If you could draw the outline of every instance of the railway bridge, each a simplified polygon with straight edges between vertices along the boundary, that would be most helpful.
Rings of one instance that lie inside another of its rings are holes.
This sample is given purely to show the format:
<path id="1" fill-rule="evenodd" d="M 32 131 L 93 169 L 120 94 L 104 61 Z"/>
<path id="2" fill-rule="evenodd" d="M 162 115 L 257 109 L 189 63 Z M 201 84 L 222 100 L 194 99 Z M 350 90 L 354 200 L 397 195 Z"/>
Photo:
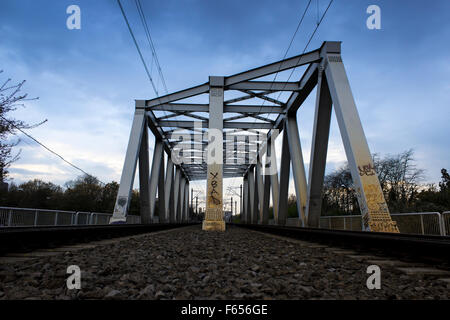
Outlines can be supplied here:
<path id="1" fill-rule="evenodd" d="M 0 208 L 0 223 L 5 209 L 7 227 L 0 228 L 0 299 L 328 299 L 447 299 L 450 280 L 450 241 L 439 213 L 426 215 L 437 220 L 440 227 L 434 235 L 426 235 L 423 222 L 425 214 L 420 214 L 422 235 L 401 233 L 402 226 L 393 221 L 383 196 L 342 60 L 340 42 L 324 42 L 319 49 L 230 76 L 211 76 L 207 83 L 149 100 L 136 100 L 135 112 L 114 211 L 111 217 L 95 213 L 51 211 L 53 219 L 43 227 L 39 222 L 48 212 L 24 209 L 23 221 L 34 221 L 35 227 L 20 226 L 14 229 L 14 208 Z M 333 105 L 361 209 L 361 231 L 348 231 L 319 228 L 321 200 L 331 116 Z M 317 85 L 317 90 L 308 180 L 306 176 L 296 112 Z M 223 214 L 223 178 L 242 178 L 241 222 L 225 225 Z M 206 212 L 202 227 L 189 219 L 189 185 L 195 180 L 206 180 Z M 302 227 L 286 227 L 289 179 L 291 166 L 297 201 L 297 215 Z M 140 223 L 127 217 L 136 170 L 139 164 Z M 267 81 L 270 76 L 285 71 L 293 73 L 298 68 L 305 70 L 298 81 Z M 282 134 L 281 164 L 279 173 L 274 139 Z M 154 135 L 153 160 L 150 168 L 149 149 L 149 131 Z M 74 284 L 66 273 L 80 270 L 81 280 Z M 170 308 L 165 313 L 180 317 L 182 309 Z M 273 225 L 269 225 L 269 205 L 273 207 Z M 58 225 L 65 219 L 66 226 Z"/>
<path id="2" fill-rule="evenodd" d="M 135 112 L 117 198 L 111 223 L 125 223 L 136 169 L 139 162 L 140 213 L 142 223 L 151 223 L 155 217 L 155 207 L 158 202 L 159 222 L 180 222 L 188 220 L 189 182 L 195 180 L 207 180 L 206 212 L 203 228 L 207 230 L 224 230 L 223 211 L 223 178 L 243 177 L 243 195 L 241 199 L 241 221 L 248 224 L 268 224 L 270 203 L 272 204 L 275 224 L 286 225 L 286 219 L 290 173 L 292 167 L 297 203 L 297 213 L 303 227 L 318 227 L 321 210 L 321 200 L 327 152 L 332 105 L 335 111 L 363 219 L 363 231 L 399 232 L 398 228 L 391 218 L 380 185 L 351 90 L 341 55 L 341 42 L 325 41 L 319 49 L 229 76 L 210 76 L 207 83 L 149 100 L 136 100 Z M 297 111 L 317 85 L 317 90 L 309 173 L 307 182 L 297 120 Z M 277 169 L 277 157 L 274 145 L 275 138 L 282 133 L 282 144 L 280 173 Z M 153 133 L 155 140 L 152 166 L 150 171 L 148 148 L 148 128 Z M 304 68 L 304 73 L 298 81 L 288 82 L 296 68 Z M 275 81 L 277 74 L 284 71 L 292 71 L 288 81 Z M 274 81 L 265 80 L 275 74 Z M 278 94 L 277 99 L 269 96 L 274 93 Z"/>

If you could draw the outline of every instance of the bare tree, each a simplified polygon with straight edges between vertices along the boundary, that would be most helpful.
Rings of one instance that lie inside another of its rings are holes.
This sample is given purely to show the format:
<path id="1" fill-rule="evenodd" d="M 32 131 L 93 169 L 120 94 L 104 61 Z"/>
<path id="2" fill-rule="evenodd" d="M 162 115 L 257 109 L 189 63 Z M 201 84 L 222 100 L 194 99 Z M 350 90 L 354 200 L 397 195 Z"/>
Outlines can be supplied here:
<path id="1" fill-rule="evenodd" d="M 0 162 L 0 183 L 3 183 L 8 174 L 8 167 L 15 161 L 19 160 L 20 150 L 14 155 L 12 155 L 12 148 L 20 142 L 19 138 L 15 141 L 8 141 L 11 134 L 16 134 L 16 131 L 24 129 L 30 129 L 38 126 L 48 120 L 45 120 L 37 124 L 31 125 L 28 124 L 23 121 L 15 119 L 8 114 L 20 107 L 25 107 L 24 102 L 27 101 L 39 99 L 37 98 L 28 99 L 26 93 L 21 95 L 21 91 L 26 81 L 24 80 L 16 84 L 11 84 L 11 80 L 9 77 L 8 79 L 0 83 Z M 0 75 L 4 71 L 0 70 Z"/>
<path id="2" fill-rule="evenodd" d="M 373 155 L 375 170 L 376 171 L 384 194 L 390 209 L 393 212 L 404 212 L 413 209 L 419 191 L 420 181 L 423 179 L 424 169 L 418 169 L 414 163 L 413 151 L 412 149 L 396 155 L 388 155 L 380 159 L 377 153 Z M 347 164 L 325 176 L 323 198 L 325 211 L 330 214 L 359 213 L 359 207 L 357 201 L 357 197 L 348 165 Z"/>
<path id="3" fill-rule="evenodd" d="M 411 149 L 397 155 L 389 155 L 382 159 L 381 159 L 374 155 L 374 161 L 375 169 L 379 177 L 382 188 L 391 210 L 401 212 L 406 210 L 411 207 L 418 193 L 419 184 L 423 178 L 424 170 L 417 168 L 414 162 L 414 151 Z"/>

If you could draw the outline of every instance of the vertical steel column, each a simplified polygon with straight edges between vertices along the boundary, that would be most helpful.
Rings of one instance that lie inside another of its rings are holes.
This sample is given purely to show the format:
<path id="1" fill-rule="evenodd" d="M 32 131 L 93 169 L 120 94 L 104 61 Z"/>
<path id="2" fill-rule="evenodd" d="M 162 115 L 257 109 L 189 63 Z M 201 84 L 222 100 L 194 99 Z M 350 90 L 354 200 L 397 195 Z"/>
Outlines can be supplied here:
<path id="1" fill-rule="evenodd" d="M 247 172 L 243 179 L 244 181 L 244 209 L 245 213 L 244 218 L 245 218 L 244 222 L 246 223 L 250 223 L 251 212 L 250 197 L 249 171 Z M 244 153 L 243 157 L 244 159 L 244 163 L 248 164 L 250 159 L 249 148 L 249 139 L 248 134 L 246 137 L 245 135 Z"/>
<path id="2" fill-rule="evenodd" d="M 249 196 L 250 194 L 249 201 L 249 214 L 247 215 L 248 219 L 248 223 L 253 223 L 254 221 L 254 215 L 256 215 L 256 203 L 257 205 L 256 198 L 255 184 L 254 173 L 254 167 L 252 166 L 248 171 L 248 176 Z"/>
<path id="3" fill-rule="evenodd" d="M 173 173 L 174 165 L 170 156 L 171 155 L 168 155 L 167 160 L 166 170 L 165 181 L 165 209 L 166 211 L 165 216 L 169 221 L 173 223 L 173 211 L 174 207 L 173 206 L 173 183 L 174 177 Z"/>
<path id="4" fill-rule="evenodd" d="M 256 175 L 257 175 L 256 164 L 254 167 L 254 175 L 255 173 L 254 182 L 254 187 L 255 185 L 254 194 L 254 211 L 252 215 L 252 223 L 254 224 L 258 224 L 259 216 L 259 191 L 258 181 Z"/>
<path id="5" fill-rule="evenodd" d="M 179 209 L 180 197 L 179 190 L 180 192 L 181 176 L 181 169 L 177 166 L 175 166 L 175 178 L 173 190 L 174 190 L 173 195 L 173 212 L 170 214 L 173 215 L 173 222 L 179 222 L 178 213 Z"/>
<path id="6" fill-rule="evenodd" d="M 164 149 L 161 157 L 160 170 L 158 182 L 158 205 L 159 223 L 165 223 L 167 220 L 165 202 L 166 204 L 165 183 L 165 177 L 164 158 Z"/>
<path id="7" fill-rule="evenodd" d="M 243 194 L 243 186 L 241 183 L 240 188 L 240 205 L 239 213 L 242 217 L 242 213 L 244 209 Z"/>
<path id="8" fill-rule="evenodd" d="M 268 143 L 267 156 L 270 162 L 271 170 L 270 178 L 270 182 L 272 193 L 272 199 L 273 217 L 276 225 L 278 220 L 279 200 L 279 189 L 278 174 L 276 154 L 275 147 L 275 139 L 277 138 L 272 135 L 267 142 Z"/>
<path id="9" fill-rule="evenodd" d="M 178 222 L 182 223 L 183 221 L 184 214 L 185 210 L 185 193 L 186 179 L 183 175 L 181 178 L 181 179 L 179 195 L 180 200 L 179 201 L 179 208 L 177 216 L 178 218 L 177 217 Z"/>
<path id="10" fill-rule="evenodd" d="M 194 203 L 194 192 L 193 188 L 191 188 L 191 192 L 190 203 L 190 211 L 192 210 L 193 213 L 194 211 L 193 205 Z"/>
<path id="11" fill-rule="evenodd" d="M 297 206 L 298 216 L 302 221 L 302 226 L 305 226 L 305 212 L 307 197 L 307 187 L 305 170 L 301 146 L 297 122 L 296 115 L 293 115 L 286 118 L 288 140 L 294 180 L 296 195 Z"/>
<path id="12" fill-rule="evenodd" d="M 306 206 L 306 218 L 308 226 L 318 228 L 321 213 L 323 186 L 326 164 L 327 150 L 329 137 L 332 103 L 327 81 L 321 65 L 318 74 L 318 81 L 314 122 L 311 150 L 308 183 L 308 198 Z"/>
<path id="13" fill-rule="evenodd" d="M 383 232 L 399 232 L 396 224 L 391 218 L 374 166 L 373 162 L 361 123 L 339 50 L 339 54 L 335 51 L 322 53 L 326 65 L 325 70 L 326 76 L 335 110 L 354 185 L 355 185 L 362 216 L 363 216 L 363 230 Z"/>
<path id="14" fill-rule="evenodd" d="M 151 220 L 147 222 L 142 223 L 149 223 L 153 222 L 155 210 L 156 200 L 156 196 L 158 187 L 160 180 L 161 166 L 163 166 L 164 156 L 163 149 L 163 145 L 162 141 L 155 139 L 155 144 L 153 158 L 151 173 L 150 180 L 150 218 Z"/>
<path id="15" fill-rule="evenodd" d="M 247 194 L 247 223 L 250 224 L 252 223 L 252 208 L 254 204 L 254 198 L 251 197 L 251 189 L 252 189 L 250 181 L 250 177 L 249 173 L 250 171 L 249 169 L 248 175 L 249 179 L 248 177 Z M 254 180 L 253 178 L 252 181 Z M 254 185 L 253 183 L 252 185 Z"/>
<path id="16" fill-rule="evenodd" d="M 185 211 L 184 222 L 188 222 L 189 220 L 189 185 L 189 181 L 190 180 L 186 179 L 185 192 Z"/>
<path id="17" fill-rule="evenodd" d="M 141 101 L 136 101 L 136 108 L 126 154 L 119 187 L 112 218 L 110 219 L 110 223 L 126 223 L 126 217 L 130 202 L 132 189 L 136 168 L 138 156 L 141 144 L 141 140 L 145 125 L 145 111 L 143 106 L 141 106 Z"/>
<path id="18" fill-rule="evenodd" d="M 139 155 L 139 179 L 140 209 L 141 223 L 151 223 L 150 206 L 149 179 L 149 161 L 148 138 L 148 130 L 145 122 L 141 142 L 140 150 Z"/>
<path id="19" fill-rule="evenodd" d="M 264 182 L 264 188 L 263 197 L 262 208 L 263 206 L 262 214 L 262 218 L 261 223 L 264 224 L 268 224 L 269 216 L 270 195 L 270 189 L 271 185 L 270 184 L 271 180 L 271 176 L 267 174 L 270 172 L 266 172 L 269 170 L 266 163 Z"/>
<path id="20" fill-rule="evenodd" d="M 255 181 L 257 186 L 258 200 L 259 209 L 257 212 L 257 222 L 262 223 L 263 218 L 264 202 L 264 189 L 263 176 L 263 172 L 260 154 L 259 144 L 258 143 L 257 152 L 257 162 L 255 166 Z"/>
<path id="21" fill-rule="evenodd" d="M 280 225 L 285 225 L 287 216 L 288 204 L 289 181 L 290 175 L 290 161 L 288 137 L 286 126 L 286 122 L 284 125 L 283 134 L 282 151 L 280 172 L 279 193 L 278 221 L 275 222 Z"/>
<path id="22" fill-rule="evenodd" d="M 241 211 L 241 221 L 242 223 L 246 223 L 248 222 L 249 202 L 249 194 L 248 185 L 249 187 L 248 180 L 248 174 L 246 174 L 243 178 L 243 195 L 242 199 L 243 205 L 243 211 Z"/>

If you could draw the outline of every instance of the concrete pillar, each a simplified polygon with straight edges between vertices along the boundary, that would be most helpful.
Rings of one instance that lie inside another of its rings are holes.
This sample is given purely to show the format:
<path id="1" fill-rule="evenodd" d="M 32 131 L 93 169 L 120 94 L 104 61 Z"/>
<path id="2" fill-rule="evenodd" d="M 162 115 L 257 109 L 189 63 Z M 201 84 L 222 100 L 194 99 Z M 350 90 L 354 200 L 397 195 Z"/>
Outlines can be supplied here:
<path id="1" fill-rule="evenodd" d="M 223 219 L 223 112 L 224 90 L 224 77 L 210 77 L 209 108 L 209 119 L 207 164 L 207 184 L 206 207 L 205 219 L 203 222 L 203 230 L 212 230 L 225 231 L 225 223 Z"/>

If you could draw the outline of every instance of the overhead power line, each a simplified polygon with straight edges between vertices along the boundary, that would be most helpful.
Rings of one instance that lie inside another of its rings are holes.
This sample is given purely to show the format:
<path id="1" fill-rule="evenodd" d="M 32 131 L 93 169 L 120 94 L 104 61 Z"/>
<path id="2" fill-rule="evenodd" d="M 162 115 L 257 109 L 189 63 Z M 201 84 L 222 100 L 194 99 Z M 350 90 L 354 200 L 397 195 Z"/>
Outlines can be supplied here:
<path id="1" fill-rule="evenodd" d="M 315 28 L 309 38 L 302 52 L 302 53 L 298 59 L 297 63 L 299 62 L 302 56 L 306 51 L 310 43 L 318 29 L 330 7 L 334 0 L 330 0 L 328 5 L 321 17 L 316 23 Z M 295 31 L 293 36 L 285 53 L 282 60 L 286 58 L 287 54 L 300 27 L 307 11 L 310 5 L 312 0 L 309 1 L 304 11 Z M 293 74 L 297 67 L 294 67 L 284 85 L 283 90 L 285 86 L 286 86 Z M 271 89 L 276 79 L 280 69 L 281 69 L 281 64 L 279 69 L 275 75 L 269 90 Z M 282 89 L 278 95 L 277 99 L 278 101 L 283 91 Z M 265 102 L 264 99 L 260 107 L 260 112 Z M 264 119 L 269 120 L 270 113 Z M 318 5 L 317 1 L 317 12 L 319 12 Z M 234 185 L 234 177 L 233 179 L 233 187 Z M 256 122 L 256 119 L 253 121 Z"/>
<path id="2" fill-rule="evenodd" d="M 13 127 L 31 139 L 45 149 L 58 157 L 66 163 L 86 175 L 89 176 L 93 177 L 94 176 L 90 174 L 74 164 L 67 160 L 62 156 L 45 145 L 29 134 L 24 131 L 19 127 L 18 127 L 11 121 L 7 119 L 2 116 L 0 116 L 3 120 L 7 122 Z M 99 180 L 98 181 L 103 184 L 105 185 L 107 184 Z"/>
<path id="3" fill-rule="evenodd" d="M 166 85 L 159 62 L 153 42 L 150 33 L 143 10 L 141 4 L 139 0 L 135 0 L 136 6 L 147 37 L 152 53 L 152 66 L 154 60 L 160 76 L 158 78 L 158 83 L 159 85 L 159 78 L 162 81 L 167 95 L 168 91 Z M 134 43 L 138 52 L 143 65 L 145 69 L 147 75 L 155 93 L 156 98 L 160 98 L 158 90 L 158 84 L 155 87 L 155 83 L 148 68 L 138 43 L 134 35 L 134 33 L 123 8 L 120 0 L 117 0 L 122 14 Z M 167 111 L 163 109 L 164 116 L 168 116 Z M 153 113 L 152 109 L 149 111 Z"/>
<path id="4" fill-rule="evenodd" d="M 309 0 L 304 10 L 298 23 L 295 31 L 291 38 L 290 42 L 286 50 L 282 59 L 283 60 L 285 59 L 289 51 L 298 32 L 301 26 L 312 1 L 313 0 Z M 282 66 L 282 64 L 281 63 L 272 81 L 269 90 L 270 92 L 277 78 L 279 73 Z M 263 100 L 262 104 L 260 106 L 258 114 L 259 113 L 260 113 L 264 105 L 266 100 Z M 232 184 L 232 185 L 235 189 L 235 177 L 233 177 Z M 264 119 L 268 121 L 269 115 Z M 256 123 L 256 117 L 253 122 Z"/>
<path id="5" fill-rule="evenodd" d="M 147 40 L 151 49 L 153 58 L 152 60 L 152 65 L 153 63 L 153 59 L 155 60 L 156 67 L 157 67 L 160 78 L 165 90 L 165 93 L 168 94 L 168 90 L 166 84 L 159 61 L 155 46 L 154 45 L 150 32 L 147 22 L 147 19 L 144 13 L 140 0 L 135 0 L 135 1 L 140 18 L 143 25 L 144 30 L 146 34 Z"/>
<path id="6" fill-rule="evenodd" d="M 304 54 L 308 47 L 315 34 L 323 20 L 327 12 L 334 0 L 330 0 L 330 1 L 327 7 L 317 24 L 314 30 L 308 40 L 307 44 L 306 44 L 302 53 L 302 55 Z M 296 69 L 296 67 L 294 67 L 291 72 L 284 86 L 285 87 L 287 83 L 290 79 L 292 77 L 293 73 Z M 280 91 L 280 94 L 277 96 L 280 97 L 281 93 Z M 300 57 L 298 61 L 302 58 Z"/>
<path id="7" fill-rule="evenodd" d="M 149 71 L 146 63 L 136 39 L 133 32 L 121 3 L 120 0 L 117 0 L 119 6 L 122 14 L 126 23 L 131 36 L 138 52 L 145 69 L 145 70 L 150 81 L 154 91 L 157 97 L 159 96 L 158 91 L 156 87 Z"/>

